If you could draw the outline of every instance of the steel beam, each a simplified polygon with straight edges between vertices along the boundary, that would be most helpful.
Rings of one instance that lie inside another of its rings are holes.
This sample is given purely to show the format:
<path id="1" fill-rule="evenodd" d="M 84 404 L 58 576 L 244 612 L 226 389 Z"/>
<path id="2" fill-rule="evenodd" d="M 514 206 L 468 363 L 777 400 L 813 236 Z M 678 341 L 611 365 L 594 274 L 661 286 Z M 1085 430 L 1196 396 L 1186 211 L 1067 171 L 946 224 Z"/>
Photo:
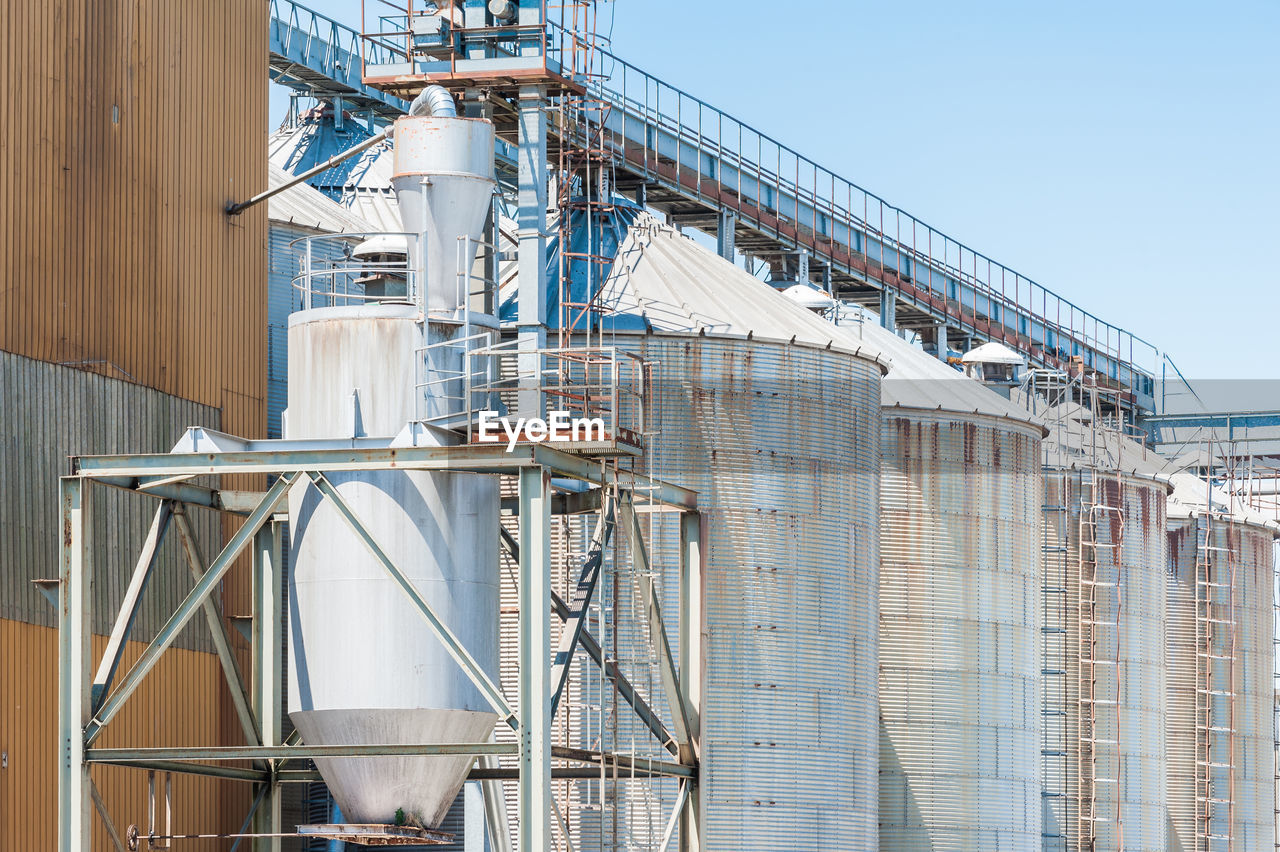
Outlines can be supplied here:
<path id="1" fill-rule="evenodd" d="M 702 595 L 703 589 L 701 516 L 695 512 L 686 512 L 680 518 L 680 668 L 683 699 L 689 713 L 690 735 L 689 747 L 680 756 L 683 762 L 691 762 L 700 756 L 700 723 L 703 663 L 703 618 Z M 694 778 L 682 786 L 680 801 L 672 816 L 679 815 L 679 852 L 696 852 L 700 851 L 699 792 L 698 781 Z M 665 851 L 670 838 L 669 834 L 663 845 Z"/>
<path id="2" fill-rule="evenodd" d="M 734 213 L 728 210 L 723 209 L 717 212 L 717 252 L 720 257 L 731 263 L 735 260 L 736 247 L 735 242 L 736 217 Z"/>
<path id="3" fill-rule="evenodd" d="M 110 816 L 96 784 L 91 779 L 90 784 L 90 791 L 93 804 L 103 824 L 114 849 L 118 852 L 126 852 L 126 848 Z"/>
<path id="4" fill-rule="evenodd" d="M 690 729 L 690 738 L 696 754 L 699 738 L 703 664 L 702 553 L 701 516 L 695 512 L 685 512 L 680 519 L 679 659 L 683 702 L 686 708 Z"/>
<path id="5" fill-rule="evenodd" d="M 492 848 L 497 852 L 511 852 L 511 835 L 507 812 L 504 787 L 500 780 L 480 779 L 484 797 L 485 822 Z M 479 766 L 474 771 L 499 770 L 498 758 L 493 755 L 480 755 L 477 762 Z"/>
<path id="6" fill-rule="evenodd" d="M 106 699 L 96 715 L 85 728 L 85 744 L 91 743 L 118 712 L 146 676 L 158 662 L 161 656 L 214 590 L 259 529 L 269 519 L 279 497 L 286 492 L 296 477 L 297 473 L 287 473 L 275 482 L 265 494 L 263 499 L 234 534 L 226 546 L 140 657 L 116 691 Z"/>
<path id="7" fill-rule="evenodd" d="M 242 731 L 249 742 L 259 745 L 257 726 L 244 681 L 233 652 L 220 609 L 211 595 L 202 602 L 202 609 L 228 688 Z M 182 504 L 178 504 L 174 512 L 180 543 L 193 580 L 199 582 L 206 571 L 192 527 Z"/>
<path id="8" fill-rule="evenodd" d="M 897 303 L 894 291 L 889 288 L 879 290 L 879 314 L 881 327 L 896 333 L 897 329 L 896 311 Z"/>
<path id="9" fill-rule="evenodd" d="M 330 482 L 322 474 L 312 471 L 307 474 L 320 491 L 334 506 L 350 528 L 407 596 L 426 621 L 434 634 L 455 661 L 503 720 L 514 729 L 518 729 L 518 719 L 502 692 L 461 642 L 438 616 L 411 581 L 394 563 Z"/>
<path id="10" fill-rule="evenodd" d="M 654 647 L 663 686 L 667 699 L 677 738 L 683 750 L 691 745 L 694 725 L 686 703 L 680 677 L 669 644 L 647 551 L 635 511 L 629 500 L 623 500 L 621 506 L 622 521 L 628 538 L 638 585 L 639 597 L 648 622 L 650 639 Z"/>
<path id="11" fill-rule="evenodd" d="M 91 718 L 91 625 L 93 596 L 91 499 L 88 482 L 74 477 L 60 479 L 61 533 L 58 696 L 59 747 L 58 762 L 58 852 L 89 852 L 91 839 L 90 816 L 92 783 L 85 757 L 85 728 Z"/>
<path id="12" fill-rule="evenodd" d="M 216 766 L 200 763 L 170 760 L 93 759 L 91 763 L 152 771 L 179 773 L 241 782 L 266 783 L 271 777 L 271 773 L 265 770 L 234 767 Z M 96 751 L 90 749 L 87 753 L 92 754 Z"/>
<path id="13" fill-rule="evenodd" d="M 550 475 L 544 469 L 521 470 L 519 481 L 520 512 L 519 615 L 519 655 L 521 723 L 519 727 L 519 841 L 517 845 L 520 850 L 546 850 L 551 848 L 550 816 L 552 809 L 551 772 L 550 617 L 551 506 L 550 501 Z"/>
<path id="14" fill-rule="evenodd" d="M 281 522 L 271 522 L 261 528 L 255 537 L 252 565 L 252 607 L 253 711 L 260 729 L 254 734 L 263 746 L 279 746 L 283 737 L 282 679 L 284 671 L 283 611 L 284 583 L 281 555 Z M 282 795 L 280 786 L 272 779 L 263 784 L 259 792 L 260 802 L 253 815 L 253 831 L 265 835 L 278 835 L 282 829 Z M 280 852 L 280 837 L 259 838 L 254 845 L 255 852 Z"/>
<path id="15" fill-rule="evenodd" d="M 517 238 L 518 242 L 518 295 L 517 306 L 519 391 L 517 407 L 520 417 L 545 415 L 541 386 L 542 357 L 536 352 L 546 348 L 547 322 L 547 280 L 545 256 L 547 223 L 547 123 L 545 111 L 546 90 L 539 86 L 524 86 L 519 91 L 518 142 L 517 160 L 518 180 Z"/>
<path id="16" fill-rule="evenodd" d="M 518 746 L 514 743 L 485 742 L 480 743 L 360 744 L 321 746 L 296 745 L 256 746 L 204 746 L 125 748 L 93 748 L 88 750 L 86 759 L 89 763 L 170 761 L 183 762 L 210 761 L 239 761 L 391 756 L 517 754 Z"/>
<path id="17" fill-rule="evenodd" d="M 625 470 L 603 474 L 599 465 L 544 444 L 521 444 L 508 452 L 505 445 L 488 444 L 442 447 L 413 446 L 391 447 L 392 438 L 365 441 L 376 446 L 340 447 L 329 441 L 252 441 L 245 451 L 86 456 L 72 457 L 74 472 L 83 477 L 134 488 L 145 478 L 182 475 L 281 474 L 314 471 L 412 470 L 514 474 L 528 467 L 545 467 L 551 474 L 600 485 L 615 485 L 626 490 L 642 490 L 649 501 L 678 509 L 696 509 L 696 492 Z"/>
<path id="18" fill-rule="evenodd" d="M 112 682 L 138 614 L 142 595 L 151 576 L 160 546 L 166 534 L 173 511 L 173 505 L 164 499 L 157 509 L 115 619 L 104 655 L 101 661 L 92 686 L 92 701 L 95 709 L 99 706 Z"/>

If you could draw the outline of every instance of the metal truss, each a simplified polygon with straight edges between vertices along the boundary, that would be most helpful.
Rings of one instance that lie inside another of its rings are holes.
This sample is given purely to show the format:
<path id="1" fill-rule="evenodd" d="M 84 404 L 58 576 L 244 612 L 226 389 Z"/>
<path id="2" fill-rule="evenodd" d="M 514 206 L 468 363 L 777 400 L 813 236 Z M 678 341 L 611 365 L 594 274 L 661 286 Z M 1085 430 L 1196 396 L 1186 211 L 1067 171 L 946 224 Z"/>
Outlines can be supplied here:
<path id="1" fill-rule="evenodd" d="M 604 770 L 625 778 L 676 777 L 681 787 L 666 832 L 668 841 L 679 832 L 681 850 L 697 850 L 698 672 L 700 668 L 700 524 L 695 492 L 538 445 L 435 447 L 395 446 L 399 440 L 315 441 L 251 441 L 193 428 L 171 454 L 74 457 L 72 475 L 61 479 L 62 552 L 59 581 L 59 852 L 89 852 L 91 807 L 96 807 L 116 848 L 124 848 L 89 775 L 94 764 L 192 774 L 254 785 L 254 800 L 236 838 L 253 837 L 258 850 L 279 850 L 282 784 L 315 781 L 319 773 L 300 767 L 303 760 L 325 757 L 467 754 L 479 758 L 469 777 L 483 781 L 518 781 L 520 850 L 552 849 L 552 827 L 562 809 L 553 798 L 552 778 L 595 778 Z M 395 582 L 454 660 L 518 737 L 515 743 L 372 744 L 345 746 L 306 745 L 282 736 L 283 604 L 282 537 L 288 518 L 287 491 L 302 482 L 314 483 Z M 504 507 L 518 514 L 519 536 L 504 535 L 503 545 L 519 564 L 519 710 L 511 707 L 499 685 L 493 682 L 330 483 L 327 473 L 392 469 L 507 474 L 519 477 L 518 499 Z M 599 511 L 596 548 L 601 551 L 620 517 L 637 559 L 648 560 L 634 515 L 637 502 L 647 510 L 681 513 L 679 664 L 673 659 L 653 588 L 642 589 L 662 665 L 664 690 L 676 730 L 672 732 L 608 659 L 581 620 L 595 581 L 589 568 L 571 603 L 561 600 L 551 587 L 551 520 L 556 513 Z M 165 748 L 97 747 L 95 743 L 188 623 L 201 614 L 209 625 L 247 745 Z M 579 647 L 607 672 L 619 694 L 674 759 L 659 760 L 557 744 L 551 739 L 555 700 L 564 682 L 563 667 Z M 105 655 L 95 661 L 90 651 L 94 570 L 91 513 L 95 491 L 103 485 L 155 497 L 158 510 L 116 617 Z M 142 594 L 154 569 L 156 551 L 169 528 L 177 529 L 195 585 L 122 678 L 115 678 Z M 252 571 L 251 670 L 247 679 L 238 667 L 214 593 L 234 563 L 247 553 Z M 193 505 L 244 518 L 213 561 L 204 566 L 187 513 Z M 196 476 L 263 473 L 275 479 L 261 494 L 197 485 Z M 564 622 L 553 658 L 552 612 Z M 516 768 L 498 766 L 498 755 L 515 755 Z M 576 491 L 557 493 L 563 479 L 573 480 Z"/>

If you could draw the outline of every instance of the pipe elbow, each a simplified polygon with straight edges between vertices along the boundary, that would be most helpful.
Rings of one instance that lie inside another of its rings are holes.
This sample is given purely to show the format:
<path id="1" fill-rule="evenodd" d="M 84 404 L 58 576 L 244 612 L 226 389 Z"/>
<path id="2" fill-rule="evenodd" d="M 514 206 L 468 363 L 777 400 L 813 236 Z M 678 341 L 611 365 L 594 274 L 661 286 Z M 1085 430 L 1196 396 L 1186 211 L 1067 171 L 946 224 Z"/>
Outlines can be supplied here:
<path id="1" fill-rule="evenodd" d="M 409 116 L 426 116 L 457 117 L 456 106 L 452 96 L 444 87 L 437 85 L 428 85 L 411 103 L 408 112 Z"/>

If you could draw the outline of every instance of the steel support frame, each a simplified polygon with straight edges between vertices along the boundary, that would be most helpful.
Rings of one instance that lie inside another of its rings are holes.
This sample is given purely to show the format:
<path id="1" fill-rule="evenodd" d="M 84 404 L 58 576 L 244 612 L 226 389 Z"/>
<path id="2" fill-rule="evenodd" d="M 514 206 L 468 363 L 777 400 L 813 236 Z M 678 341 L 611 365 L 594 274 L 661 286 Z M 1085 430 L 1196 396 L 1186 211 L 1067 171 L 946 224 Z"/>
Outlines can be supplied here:
<path id="1" fill-rule="evenodd" d="M 551 621 L 555 596 L 551 586 L 552 476 L 567 477 L 626 492 L 639 485 L 653 507 L 681 512 L 681 670 L 697 672 L 700 667 L 700 582 L 696 493 L 622 471 L 612 471 L 548 448 L 532 447 L 509 454 L 468 448 L 289 449 L 278 451 L 74 458 L 75 475 L 61 479 L 62 551 L 59 584 L 59 779 L 58 852 L 89 852 L 94 802 L 90 766 L 105 764 L 254 783 L 257 793 L 245 820 L 255 834 L 281 834 L 280 783 L 303 780 L 308 772 L 282 769 L 286 761 L 318 756 L 324 747 L 286 744 L 281 737 L 283 644 L 281 547 L 287 491 L 296 482 L 310 480 L 322 489 L 358 534 L 364 527 L 327 484 L 325 470 L 444 469 L 516 474 L 519 478 L 521 715 L 516 720 L 521 849 L 550 848 L 555 804 L 552 794 L 553 760 L 586 763 L 586 768 L 556 767 L 557 778 L 597 773 L 602 765 L 636 777 L 679 777 L 686 789 L 671 820 L 680 822 L 681 850 L 696 850 L 696 734 L 684 721 L 678 763 L 553 746 L 551 729 L 552 673 Z M 229 688 L 249 697 L 250 746 L 162 749 L 96 749 L 92 744 L 198 610 L 203 611 L 216 638 L 229 646 L 222 617 L 210 597 L 235 560 L 247 550 L 251 555 L 253 589 L 252 670 L 248 688 L 234 665 L 226 670 Z M 91 638 L 93 585 L 91 499 L 95 484 L 143 493 L 169 503 L 196 583 L 117 687 L 94 706 Z M 171 487 L 155 488 L 156 481 L 232 472 L 275 474 L 275 482 L 253 502 L 232 509 L 193 491 L 199 502 L 184 503 Z M 244 516 L 243 524 L 205 571 L 185 513 L 191 504 Z M 512 752 L 511 744 L 458 744 L 340 747 L 342 754 L 441 753 L 450 748 L 482 756 L 474 777 L 497 779 L 506 774 L 492 762 L 496 754 Z M 697 676 L 680 678 L 680 705 L 697 709 Z M 399 572 L 366 532 L 364 540 L 394 579 Z M 254 850 L 278 850 L 279 837 L 258 837 Z M 195 761 L 250 761 L 241 768 Z M 421 600 L 413 601 L 429 622 L 433 615 Z M 449 645 L 449 631 L 437 635 Z"/>

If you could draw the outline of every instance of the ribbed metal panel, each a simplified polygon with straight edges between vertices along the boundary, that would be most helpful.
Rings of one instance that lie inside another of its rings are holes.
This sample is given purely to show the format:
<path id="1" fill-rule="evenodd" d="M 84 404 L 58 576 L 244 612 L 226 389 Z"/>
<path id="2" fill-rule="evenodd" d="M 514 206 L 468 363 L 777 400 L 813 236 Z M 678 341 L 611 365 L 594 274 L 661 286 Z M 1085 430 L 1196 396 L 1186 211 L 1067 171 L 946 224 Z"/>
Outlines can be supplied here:
<path id="1" fill-rule="evenodd" d="M 293 287 L 293 279 L 300 273 L 302 256 L 305 251 L 304 244 L 290 245 L 293 241 L 310 236 L 324 236 L 319 232 L 293 224 L 272 220 L 269 226 L 268 285 L 267 308 L 268 321 L 267 342 L 267 434 L 273 438 L 281 438 L 281 414 L 287 407 L 288 351 L 288 315 L 302 308 L 300 291 Z M 347 262 L 342 250 L 353 247 L 359 240 L 354 238 L 345 242 L 327 239 L 312 244 L 312 262 L 321 268 Z"/>
<path id="2" fill-rule="evenodd" d="M 223 428 L 236 434 L 261 437 L 265 399 L 264 284 L 266 204 L 230 218 L 222 212 L 228 202 L 248 198 L 266 187 L 267 88 L 263 84 L 269 37 L 263 0 L 193 3 L 182 0 L 139 3 L 62 0 L 56 3 L 7 4 L 2 50 L 10 76 L 35 68 L 22 87 L 11 87 L 4 99 L 7 132 L 0 158 L 0 349 L 52 362 L 86 362 L 89 368 L 223 409 Z"/>
<path id="3" fill-rule="evenodd" d="M 1039 640 L 1042 617 L 1038 603 L 1040 581 L 1041 465 L 1040 431 L 1027 425 L 985 417 L 886 409 L 882 435 L 880 614 L 880 850 L 1035 850 L 1041 843 L 1039 756 L 1041 729 Z"/>
<path id="4" fill-rule="evenodd" d="M 872 849 L 876 843 L 878 737 L 876 720 L 878 524 L 880 417 L 880 370 L 875 364 L 843 353 L 735 339 L 675 335 L 617 336 L 615 342 L 653 362 L 644 466 L 647 473 L 697 490 L 703 515 L 704 641 L 701 778 L 703 846 L 713 850 L 773 850 L 792 843 L 809 850 Z M 674 524 L 656 524 L 650 542 L 654 565 L 672 569 L 679 564 Z M 666 594 L 676 587 L 676 578 L 665 576 Z"/>
<path id="5" fill-rule="evenodd" d="M 55 627 L 58 615 L 30 581 L 58 577 L 59 551 L 58 477 L 70 473 L 68 455 L 168 451 L 189 425 L 220 428 L 220 411 L 135 384 L 0 351 L 0 507 L 0 617 Z M 94 540 L 101 543 L 96 552 L 93 630 L 108 635 L 159 501 L 103 486 L 95 492 Z M 138 640 L 150 640 L 194 584 L 174 533 L 162 543 L 157 566 L 141 600 L 131 637 Z M 221 545 L 219 521 L 213 512 L 193 508 L 189 514 L 206 560 L 212 559 Z M 176 646 L 213 651 L 203 624 L 180 632 Z"/>
<path id="6" fill-rule="evenodd" d="M 1166 487 L 1160 483 L 1108 471 L 1050 468 L 1045 470 L 1044 567 L 1044 743 L 1042 749 L 1044 788 L 1044 851 L 1085 849 L 1160 852 L 1166 851 L 1165 718 L 1165 659 Z M 1099 625 L 1096 658 L 1118 660 L 1119 675 L 1099 673 L 1093 689 L 1100 716 L 1095 762 L 1081 754 L 1081 512 L 1090 501 L 1095 477 L 1097 505 L 1110 507 L 1097 525 L 1097 576 L 1119 589 L 1119 607 L 1106 603 L 1094 618 L 1116 626 Z M 1094 837 L 1081 839 L 1081 788 L 1080 779 L 1087 762 L 1097 767 L 1095 775 L 1119 780 L 1096 783 L 1098 820 L 1084 824 Z"/>
<path id="7" fill-rule="evenodd" d="M 1168 633 L 1168 784 L 1170 827 L 1169 849 L 1188 852 L 1205 848 L 1205 824 L 1197 824 L 1196 763 L 1208 759 L 1212 787 L 1198 795 L 1232 802 L 1212 802 L 1213 814 L 1206 831 L 1221 836 L 1231 835 L 1231 850 L 1272 850 L 1275 826 L 1274 747 L 1272 729 L 1274 642 L 1272 591 L 1274 557 L 1271 531 L 1215 517 L 1169 519 Z M 1205 610 L 1212 618 L 1236 621 L 1234 652 L 1225 625 L 1219 625 L 1209 653 L 1235 659 L 1212 666 L 1213 683 L 1198 685 L 1197 666 L 1203 671 L 1206 648 L 1197 638 L 1197 589 L 1203 600 L 1207 593 L 1213 603 Z M 1210 702 L 1213 713 L 1208 726 L 1197 724 L 1197 699 Z M 1197 583 L 1197 561 L 1204 561 L 1205 532 L 1209 570 L 1205 580 L 1221 587 Z M 1214 840 L 1212 849 L 1228 849 L 1226 840 Z M 1215 694 L 1201 695 L 1197 689 L 1206 686 Z M 1227 672 L 1234 667 L 1234 682 L 1227 682 Z"/>

